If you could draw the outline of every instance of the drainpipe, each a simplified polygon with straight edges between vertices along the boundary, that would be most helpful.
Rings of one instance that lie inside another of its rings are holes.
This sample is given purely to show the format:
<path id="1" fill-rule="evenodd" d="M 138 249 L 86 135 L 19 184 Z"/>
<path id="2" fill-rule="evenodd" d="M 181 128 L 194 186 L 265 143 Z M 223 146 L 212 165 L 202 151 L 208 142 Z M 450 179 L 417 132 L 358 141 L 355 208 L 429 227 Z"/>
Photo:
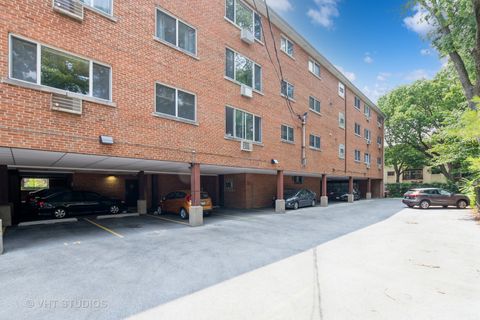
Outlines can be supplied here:
<path id="1" fill-rule="evenodd" d="M 303 116 L 299 116 L 299 117 L 302 122 L 302 166 L 305 167 L 307 163 L 306 154 L 306 125 L 308 113 L 304 113 Z"/>

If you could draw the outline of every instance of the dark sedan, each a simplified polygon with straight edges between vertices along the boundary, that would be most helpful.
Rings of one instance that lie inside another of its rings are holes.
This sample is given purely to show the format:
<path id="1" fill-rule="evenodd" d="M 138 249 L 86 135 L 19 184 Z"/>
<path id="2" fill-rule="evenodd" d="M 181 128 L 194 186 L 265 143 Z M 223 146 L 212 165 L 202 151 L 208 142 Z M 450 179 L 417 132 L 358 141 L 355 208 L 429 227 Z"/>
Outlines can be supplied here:
<path id="1" fill-rule="evenodd" d="M 316 205 L 316 193 L 310 190 L 306 189 L 288 189 L 284 191 L 285 204 L 286 208 L 295 210 L 301 207 L 314 206 Z"/>
<path id="2" fill-rule="evenodd" d="M 427 209 L 431 206 L 441 206 L 445 208 L 449 206 L 455 206 L 461 209 L 467 208 L 469 204 L 469 198 L 465 195 L 452 193 L 448 191 L 442 189 L 436 188 L 421 188 L 409 190 L 406 194 L 405 192 L 402 202 L 411 208 L 418 206 L 423 209 Z"/>
<path id="3" fill-rule="evenodd" d="M 334 201 L 348 201 L 348 191 L 343 191 L 337 192 L 331 191 L 333 192 L 329 192 L 328 195 L 329 200 Z M 354 193 L 354 201 L 356 201 L 360 200 L 360 194 L 358 191 L 354 190 L 353 195 Z"/>
<path id="4" fill-rule="evenodd" d="M 63 191 L 40 198 L 36 200 L 34 208 L 38 215 L 47 216 L 52 216 L 58 219 L 61 219 L 67 216 L 72 216 L 86 214 L 106 213 L 115 214 L 126 211 L 126 206 L 124 202 L 106 197 L 93 192 L 79 191 Z"/>

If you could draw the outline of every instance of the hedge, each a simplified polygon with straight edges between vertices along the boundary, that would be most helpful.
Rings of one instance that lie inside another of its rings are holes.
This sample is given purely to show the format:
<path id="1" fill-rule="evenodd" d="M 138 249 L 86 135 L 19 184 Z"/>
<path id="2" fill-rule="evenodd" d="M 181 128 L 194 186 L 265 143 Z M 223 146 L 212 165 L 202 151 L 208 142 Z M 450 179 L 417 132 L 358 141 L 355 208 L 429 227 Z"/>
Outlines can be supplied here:
<path id="1" fill-rule="evenodd" d="M 456 184 L 440 183 L 390 183 L 386 185 L 387 197 L 402 197 L 409 190 L 415 188 L 441 188 L 451 192 L 459 193 L 459 188 Z"/>

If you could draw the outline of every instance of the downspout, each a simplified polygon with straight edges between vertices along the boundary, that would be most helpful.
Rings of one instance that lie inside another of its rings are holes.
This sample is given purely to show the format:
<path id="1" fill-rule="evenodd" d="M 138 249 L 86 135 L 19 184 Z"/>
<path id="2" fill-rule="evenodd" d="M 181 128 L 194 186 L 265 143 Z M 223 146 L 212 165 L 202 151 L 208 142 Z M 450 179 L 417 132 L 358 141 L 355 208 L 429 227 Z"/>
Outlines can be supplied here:
<path id="1" fill-rule="evenodd" d="M 348 120 L 347 113 L 347 91 L 345 87 L 344 94 L 344 108 L 345 126 L 345 158 L 344 162 L 345 168 L 345 176 L 347 172 L 348 153 L 347 151 L 348 149 L 347 144 L 347 133 L 348 127 L 347 122 L 348 124 L 347 118 Z"/>
<path id="2" fill-rule="evenodd" d="M 303 116 L 299 116 L 299 117 L 302 122 L 302 166 L 305 167 L 307 163 L 306 154 L 306 125 L 308 113 L 304 113 Z"/>

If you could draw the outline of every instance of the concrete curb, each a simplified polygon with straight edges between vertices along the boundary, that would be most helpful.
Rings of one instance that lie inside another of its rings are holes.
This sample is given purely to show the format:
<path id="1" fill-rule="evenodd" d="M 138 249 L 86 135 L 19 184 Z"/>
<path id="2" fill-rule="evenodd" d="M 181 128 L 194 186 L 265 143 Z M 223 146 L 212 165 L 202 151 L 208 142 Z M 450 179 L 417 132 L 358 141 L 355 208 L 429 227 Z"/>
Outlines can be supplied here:
<path id="1" fill-rule="evenodd" d="M 108 219 L 122 218 L 127 217 L 138 216 L 141 214 L 137 213 L 127 213 L 123 214 L 118 214 L 112 215 L 114 214 L 108 215 L 101 215 L 96 217 L 97 220 Z"/>
<path id="2" fill-rule="evenodd" d="M 18 224 L 19 227 L 30 226 L 35 225 L 52 224 L 63 223 L 74 222 L 78 222 L 78 219 L 76 218 L 68 218 L 66 219 L 57 219 L 43 220 L 35 221 L 23 222 Z"/>

